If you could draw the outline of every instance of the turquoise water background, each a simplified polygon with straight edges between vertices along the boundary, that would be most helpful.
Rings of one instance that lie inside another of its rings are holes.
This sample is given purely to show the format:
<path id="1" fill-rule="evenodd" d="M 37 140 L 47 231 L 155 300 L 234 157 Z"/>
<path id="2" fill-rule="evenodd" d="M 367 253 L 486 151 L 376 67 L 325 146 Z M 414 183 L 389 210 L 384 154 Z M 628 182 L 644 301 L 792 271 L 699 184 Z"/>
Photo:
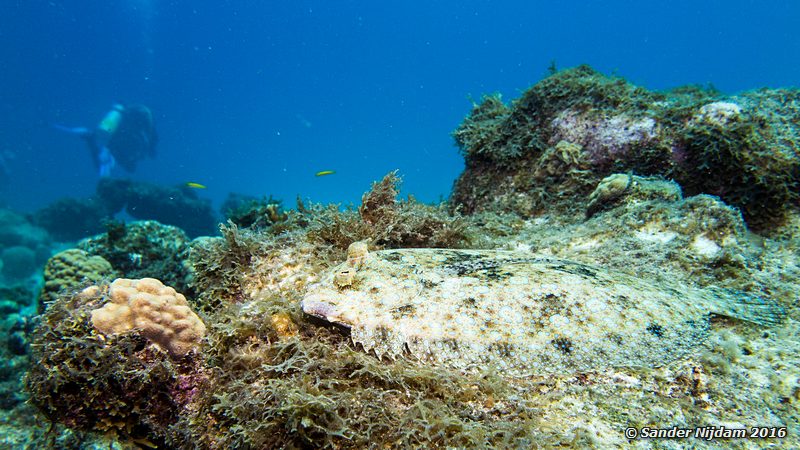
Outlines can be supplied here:
<path id="1" fill-rule="evenodd" d="M 510 1 L 163 1 L 149 0 L 104 2 L 19 0 L 5 1 L 0 22 L 0 151 L 8 169 L 0 202 L 22 211 L 33 211 L 63 196 L 86 197 L 93 193 L 98 178 L 83 142 L 52 130 L 50 123 L 94 126 L 115 101 L 147 104 L 155 112 L 160 139 L 157 159 L 144 161 L 134 174 L 118 170 L 114 175 L 170 185 L 193 181 L 209 186 L 199 194 L 220 203 L 229 192 L 275 196 L 291 207 L 297 195 L 319 202 L 357 202 L 370 183 L 396 168 L 404 178 L 403 190 L 427 202 L 446 197 L 464 164 L 449 135 L 483 93 L 501 92 L 507 101 L 544 76 L 552 61 L 560 68 L 586 63 L 605 73 L 616 73 L 653 90 L 688 84 L 710 84 L 725 92 L 796 85 L 800 77 L 800 2 L 786 1 Z M 336 170 L 334 176 L 314 177 L 321 170 Z"/>

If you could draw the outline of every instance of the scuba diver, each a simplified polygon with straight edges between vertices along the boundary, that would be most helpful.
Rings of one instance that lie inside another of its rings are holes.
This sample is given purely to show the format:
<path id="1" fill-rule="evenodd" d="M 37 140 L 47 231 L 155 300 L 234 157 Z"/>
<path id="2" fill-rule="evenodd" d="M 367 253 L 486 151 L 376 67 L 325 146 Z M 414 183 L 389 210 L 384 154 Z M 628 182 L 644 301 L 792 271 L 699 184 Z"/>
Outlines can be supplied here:
<path id="1" fill-rule="evenodd" d="M 87 143 L 94 163 L 101 177 L 110 176 L 112 169 L 118 164 L 129 172 L 135 171 L 136 165 L 142 158 L 155 156 L 155 148 L 158 140 L 151 111 L 145 105 L 127 105 L 115 104 L 94 130 L 83 127 L 68 127 L 60 125 L 53 125 L 57 129 L 82 137 Z"/>

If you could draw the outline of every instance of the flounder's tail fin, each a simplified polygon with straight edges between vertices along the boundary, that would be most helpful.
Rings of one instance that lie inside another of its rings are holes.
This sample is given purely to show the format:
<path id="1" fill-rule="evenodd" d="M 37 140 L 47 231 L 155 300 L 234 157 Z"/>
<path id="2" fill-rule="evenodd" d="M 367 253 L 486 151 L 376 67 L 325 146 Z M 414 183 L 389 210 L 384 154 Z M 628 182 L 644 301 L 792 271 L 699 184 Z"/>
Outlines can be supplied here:
<path id="1" fill-rule="evenodd" d="M 777 325 L 784 321 L 786 317 L 786 310 L 782 305 L 771 299 L 757 296 L 746 292 L 731 289 L 719 288 L 714 287 L 706 290 L 713 296 L 713 313 L 765 326 L 772 326 Z"/>

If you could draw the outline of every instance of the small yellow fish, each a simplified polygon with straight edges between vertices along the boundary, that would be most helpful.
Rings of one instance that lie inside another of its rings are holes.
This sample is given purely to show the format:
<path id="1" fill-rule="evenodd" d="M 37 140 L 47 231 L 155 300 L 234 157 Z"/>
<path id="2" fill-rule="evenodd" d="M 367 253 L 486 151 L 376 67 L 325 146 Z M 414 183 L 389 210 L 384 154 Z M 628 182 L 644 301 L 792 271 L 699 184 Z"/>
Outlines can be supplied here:
<path id="1" fill-rule="evenodd" d="M 321 176 L 330 175 L 335 173 L 335 171 L 331 170 L 325 170 L 316 173 L 315 176 L 319 177 Z"/>
<path id="2" fill-rule="evenodd" d="M 185 185 L 187 187 L 195 189 L 207 189 L 207 186 L 204 185 L 196 182 L 186 182 Z"/>

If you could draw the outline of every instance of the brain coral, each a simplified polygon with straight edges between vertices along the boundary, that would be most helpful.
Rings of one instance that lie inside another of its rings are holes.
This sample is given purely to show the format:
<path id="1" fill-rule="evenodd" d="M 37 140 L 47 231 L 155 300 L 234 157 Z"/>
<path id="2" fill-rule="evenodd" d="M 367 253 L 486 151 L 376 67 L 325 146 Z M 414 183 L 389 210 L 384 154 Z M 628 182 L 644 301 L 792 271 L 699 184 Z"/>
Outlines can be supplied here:
<path id="1" fill-rule="evenodd" d="M 183 356 L 197 346 L 204 335 L 206 328 L 203 322 L 190 308 L 184 296 L 170 287 L 163 285 L 158 279 L 146 278 L 138 280 L 120 278 L 112 282 L 109 289 L 109 302 L 104 306 L 92 311 L 92 322 L 95 328 L 105 334 L 117 334 L 136 329 L 146 338 L 174 356 Z"/>
<path id="2" fill-rule="evenodd" d="M 82 250 L 76 249 L 68 249 L 55 255 L 48 260 L 44 270 L 44 285 L 40 297 L 40 312 L 44 310 L 46 305 L 56 300 L 61 291 L 78 290 L 91 283 L 97 283 L 105 279 L 113 278 L 116 274 L 110 263 L 100 256 L 93 256 Z"/>

